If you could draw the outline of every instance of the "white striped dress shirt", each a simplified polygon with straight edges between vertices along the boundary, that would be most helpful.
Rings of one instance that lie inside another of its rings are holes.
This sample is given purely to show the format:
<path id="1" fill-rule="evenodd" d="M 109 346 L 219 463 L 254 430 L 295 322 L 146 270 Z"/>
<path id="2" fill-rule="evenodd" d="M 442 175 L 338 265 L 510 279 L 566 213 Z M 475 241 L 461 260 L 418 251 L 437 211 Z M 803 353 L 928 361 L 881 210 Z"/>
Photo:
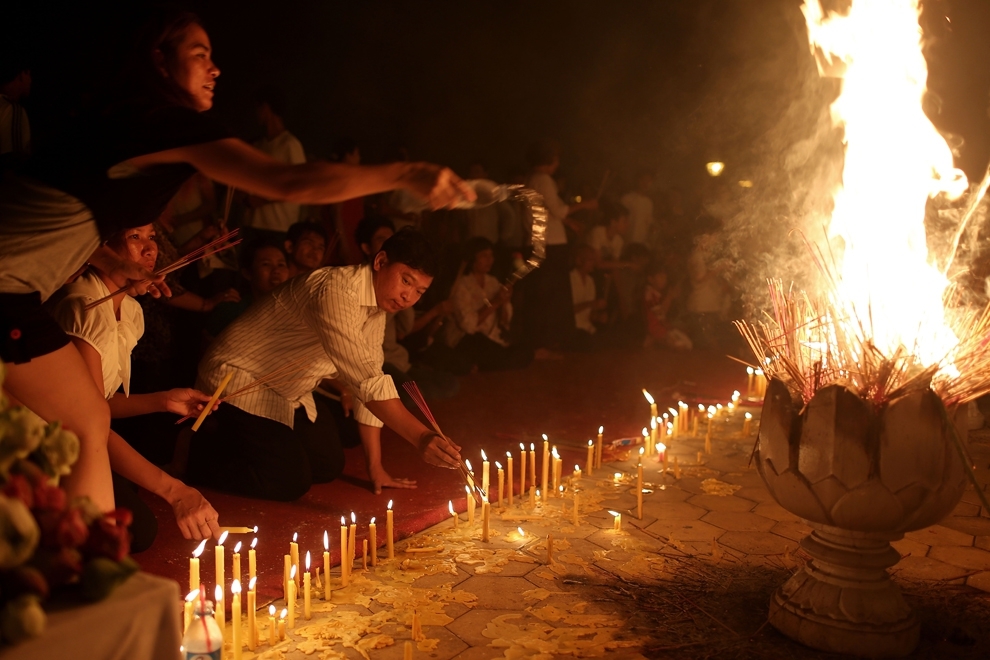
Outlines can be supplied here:
<path id="1" fill-rule="evenodd" d="M 234 372 L 226 392 L 233 392 L 289 364 L 306 358 L 292 373 L 279 376 L 278 380 L 293 380 L 232 399 L 228 404 L 252 414 L 274 420 L 292 427 L 295 411 L 301 404 L 312 422 L 317 418 L 312 392 L 322 379 L 339 378 L 350 387 L 358 403 L 354 411 L 355 419 L 362 424 L 379 427 L 383 425 L 362 403 L 399 398 L 392 379 L 382 372 L 385 312 L 379 309 L 373 285 L 371 265 L 323 268 L 290 280 L 256 302 L 218 336 L 199 365 L 199 388 L 209 393 L 214 391 L 227 372 Z"/>

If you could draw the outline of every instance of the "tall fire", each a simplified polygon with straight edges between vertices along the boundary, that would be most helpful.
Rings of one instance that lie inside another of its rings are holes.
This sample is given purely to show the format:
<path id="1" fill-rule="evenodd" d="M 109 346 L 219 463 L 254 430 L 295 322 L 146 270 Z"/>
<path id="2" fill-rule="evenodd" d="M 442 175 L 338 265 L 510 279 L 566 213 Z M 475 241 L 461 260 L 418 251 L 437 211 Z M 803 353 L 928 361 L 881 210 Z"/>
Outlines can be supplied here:
<path id="1" fill-rule="evenodd" d="M 886 657 L 908 654 L 918 642 L 919 625 L 885 570 L 901 559 L 889 542 L 939 521 L 955 506 L 973 475 L 965 446 L 964 405 L 990 390 L 990 312 L 963 306 L 961 293 L 947 275 L 954 255 L 955 242 L 930 255 L 925 226 L 926 207 L 931 199 L 960 207 L 958 236 L 987 186 L 970 191 L 964 174 L 954 167 L 952 151 L 922 110 L 928 71 L 923 53 L 918 0 L 852 0 L 825 12 L 820 0 L 806 0 L 803 8 L 811 51 L 821 75 L 841 78 L 841 92 L 831 106 L 832 121 L 843 133 L 844 155 L 841 186 L 831 192 L 834 205 L 826 226 L 827 245 L 808 245 L 822 279 L 817 293 L 793 292 L 780 282 L 770 281 L 771 309 L 763 323 L 737 323 L 771 381 L 766 396 L 756 454 L 759 470 L 776 501 L 808 522 L 814 530 L 801 544 L 812 559 L 775 593 L 770 606 L 770 621 L 785 634 L 816 648 L 855 655 Z"/>

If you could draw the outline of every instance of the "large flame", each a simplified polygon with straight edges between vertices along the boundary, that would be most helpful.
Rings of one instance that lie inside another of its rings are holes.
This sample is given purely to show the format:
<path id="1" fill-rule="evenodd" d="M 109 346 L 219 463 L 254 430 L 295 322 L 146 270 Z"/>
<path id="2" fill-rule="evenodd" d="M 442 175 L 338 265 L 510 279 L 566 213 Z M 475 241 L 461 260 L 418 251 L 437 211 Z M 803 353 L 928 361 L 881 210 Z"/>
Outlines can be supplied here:
<path id="1" fill-rule="evenodd" d="M 846 317 L 864 325 L 875 346 L 888 356 L 903 346 L 927 366 L 942 363 L 942 369 L 951 370 L 950 354 L 958 342 L 946 321 L 944 295 L 949 282 L 929 258 L 924 223 L 927 198 L 942 193 L 954 198 L 966 190 L 965 176 L 954 167 L 951 150 L 921 109 L 926 88 L 927 68 L 922 52 L 917 0 L 854 0 L 847 15 L 823 14 L 819 0 L 806 0 L 803 6 L 812 51 L 817 57 L 822 74 L 838 72 L 842 79 L 841 94 L 831 106 L 833 122 L 844 129 L 845 161 L 841 187 L 833 192 L 834 208 L 828 229 L 830 240 L 842 246 L 836 257 L 835 305 Z"/>

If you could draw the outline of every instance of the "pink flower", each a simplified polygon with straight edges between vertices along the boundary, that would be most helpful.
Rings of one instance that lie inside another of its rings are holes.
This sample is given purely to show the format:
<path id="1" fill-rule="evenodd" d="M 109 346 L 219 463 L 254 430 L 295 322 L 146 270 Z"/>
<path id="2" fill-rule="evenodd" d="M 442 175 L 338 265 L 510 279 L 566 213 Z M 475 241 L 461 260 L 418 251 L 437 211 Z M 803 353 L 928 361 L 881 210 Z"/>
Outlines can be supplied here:
<path id="1" fill-rule="evenodd" d="M 8 497 L 20 500 L 29 509 L 33 508 L 34 502 L 32 485 L 26 477 L 20 474 L 15 474 L 10 476 L 8 481 L 3 488 L 2 493 Z"/>
<path id="2" fill-rule="evenodd" d="M 67 503 L 67 498 L 66 494 L 61 488 L 42 482 L 36 486 L 33 493 L 35 509 L 46 509 L 58 511 L 65 510 Z"/>

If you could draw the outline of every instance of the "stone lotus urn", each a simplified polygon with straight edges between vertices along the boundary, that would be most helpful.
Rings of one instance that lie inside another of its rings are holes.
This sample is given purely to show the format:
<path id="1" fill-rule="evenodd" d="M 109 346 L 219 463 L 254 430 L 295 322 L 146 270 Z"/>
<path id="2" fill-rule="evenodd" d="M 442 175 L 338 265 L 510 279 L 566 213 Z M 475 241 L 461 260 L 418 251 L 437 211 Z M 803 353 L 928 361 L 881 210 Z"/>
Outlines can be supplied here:
<path id="1" fill-rule="evenodd" d="M 967 484 L 964 467 L 950 434 L 949 417 L 939 397 L 929 390 L 910 391 L 877 409 L 844 385 L 825 386 L 803 407 L 779 380 L 770 381 L 764 403 L 757 447 L 758 469 L 774 499 L 784 508 L 807 521 L 814 531 L 800 543 L 811 559 L 774 593 L 770 605 L 770 622 L 785 635 L 815 649 L 866 657 L 898 657 L 910 653 L 919 641 L 919 624 L 886 570 L 900 560 L 900 555 L 889 543 L 909 532 L 937 523 L 957 505 Z M 963 439 L 965 430 L 956 428 Z"/>

